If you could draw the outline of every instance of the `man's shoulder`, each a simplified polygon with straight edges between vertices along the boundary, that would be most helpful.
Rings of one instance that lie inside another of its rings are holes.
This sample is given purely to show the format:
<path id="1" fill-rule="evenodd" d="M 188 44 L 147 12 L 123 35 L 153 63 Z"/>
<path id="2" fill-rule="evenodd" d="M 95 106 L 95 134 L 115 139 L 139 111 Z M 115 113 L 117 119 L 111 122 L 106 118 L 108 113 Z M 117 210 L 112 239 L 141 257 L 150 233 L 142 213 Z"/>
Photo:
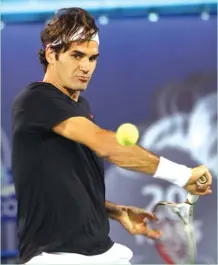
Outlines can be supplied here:
<path id="1" fill-rule="evenodd" d="M 16 96 L 13 101 L 13 107 L 17 108 L 16 107 L 21 104 L 25 104 L 25 102 L 30 102 L 31 100 L 32 99 L 37 100 L 38 96 L 42 95 L 46 96 L 46 95 L 48 96 L 53 94 L 58 95 L 57 90 L 54 86 L 48 83 L 40 82 L 33 82 L 29 84 L 22 89 L 21 90 Z"/>
<path id="2" fill-rule="evenodd" d="M 36 94 L 40 93 L 47 94 L 52 93 L 56 93 L 57 95 L 58 89 L 51 84 L 50 83 L 40 82 L 33 82 L 29 84 L 22 90 L 22 91 L 26 93 L 28 95 Z"/>

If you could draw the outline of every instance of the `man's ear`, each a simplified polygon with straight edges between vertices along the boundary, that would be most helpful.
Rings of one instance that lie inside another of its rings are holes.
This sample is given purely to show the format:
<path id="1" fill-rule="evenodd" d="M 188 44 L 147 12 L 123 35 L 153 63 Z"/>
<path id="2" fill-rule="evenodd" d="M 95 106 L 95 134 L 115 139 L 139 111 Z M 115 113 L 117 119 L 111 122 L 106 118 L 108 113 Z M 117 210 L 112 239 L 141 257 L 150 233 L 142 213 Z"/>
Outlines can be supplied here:
<path id="1" fill-rule="evenodd" d="M 49 47 L 46 47 L 45 54 L 45 56 L 47 61 L 50 65 L 54 64 L 54 63 L 56 60 L 55 54 L 54 50 Z"/>

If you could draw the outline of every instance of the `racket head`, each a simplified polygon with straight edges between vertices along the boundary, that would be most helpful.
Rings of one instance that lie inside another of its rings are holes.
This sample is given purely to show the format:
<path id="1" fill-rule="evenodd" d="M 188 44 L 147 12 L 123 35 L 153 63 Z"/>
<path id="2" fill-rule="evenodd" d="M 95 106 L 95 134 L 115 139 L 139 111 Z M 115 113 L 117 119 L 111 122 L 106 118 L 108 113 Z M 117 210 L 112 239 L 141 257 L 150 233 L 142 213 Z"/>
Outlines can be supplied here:
<path id="1" fill-rule="evenodd" d="M 194 262 L 196 251 L 196 246 L 194 236 L 192 218 L 192 212 L 193 206 L 185 203 L 178 204 L 174 203 L 166 202 L 159 202 L 155 207 L 153 211 L 159 220 L 154 224 L 152 228 L 160 230 L 162 233 L 161 238 L 155 241 L 155 246 L 158 253 L 164 261 L 168 264 L 193 264 Z"/>

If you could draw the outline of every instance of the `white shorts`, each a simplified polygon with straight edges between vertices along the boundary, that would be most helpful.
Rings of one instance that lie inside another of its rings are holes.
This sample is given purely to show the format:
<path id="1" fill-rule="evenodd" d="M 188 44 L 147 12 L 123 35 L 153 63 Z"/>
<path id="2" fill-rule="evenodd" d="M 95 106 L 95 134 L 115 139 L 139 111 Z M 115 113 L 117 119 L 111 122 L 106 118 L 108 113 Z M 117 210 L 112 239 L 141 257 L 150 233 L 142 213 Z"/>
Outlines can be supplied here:
<path id="1" fill-rule="evenodd" d="M 102 254 L 91 256 L 87 256 L 79 254 L 73 253 L 53 253 L 51 254 L 43 252 L 43 253 L 34 257 L 29 261 L 25 264 L 131 264 L 130 261 L 133 255 L 133 252 L 127 247 L 123 245 L 117 243 L 113 243 L 115 244 L 106 252 Z"/>

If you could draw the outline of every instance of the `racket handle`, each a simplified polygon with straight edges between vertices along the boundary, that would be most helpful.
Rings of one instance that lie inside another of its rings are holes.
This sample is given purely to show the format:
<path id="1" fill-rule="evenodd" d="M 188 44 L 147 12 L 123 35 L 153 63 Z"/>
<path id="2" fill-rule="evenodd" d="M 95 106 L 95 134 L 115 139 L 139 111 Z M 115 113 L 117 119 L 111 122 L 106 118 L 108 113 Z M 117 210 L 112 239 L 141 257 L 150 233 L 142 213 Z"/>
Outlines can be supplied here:
<path id="1" fill-rule="evenodd" d="M 205 184 L 208 180 L 208 178 L 204 175 L 198 179 L 197 182 L 200 186 L 201 185 Z"/>
<path id="2" fill-rule="evenodd" d="M 195 195 L 188 193 L 186 200 L 186 203 L 190 204 L 194 204 L 196 202 L 198 202 L 196 201 L 200 198 L 199 197 L 198 195 Z"/>

